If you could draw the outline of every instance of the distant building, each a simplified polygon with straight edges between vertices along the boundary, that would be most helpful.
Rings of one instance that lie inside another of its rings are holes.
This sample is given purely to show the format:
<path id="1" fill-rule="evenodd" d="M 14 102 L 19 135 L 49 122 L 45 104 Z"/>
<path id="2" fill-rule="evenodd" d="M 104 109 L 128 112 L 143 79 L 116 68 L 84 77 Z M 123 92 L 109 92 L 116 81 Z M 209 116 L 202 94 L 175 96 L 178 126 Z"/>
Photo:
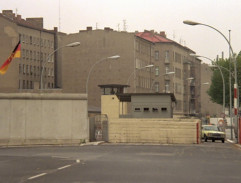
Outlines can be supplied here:
<path id="1" fill-rule="evenodd" d="M 40 76 L 43 69 L 43 88 L 52 90 L 55 93 L 57 88 L 66 93 L 85 93 L 87 77 L 92 67 L 94 66 L 89 78 L 88 91 L 89 111 L 96 112 L 100 112 L 100 101 L 101 91 L 98 85 L 113 83 L 131 86 L 124 92 L 133 93 L 174 93 L 177 102 L 174 108 L 174 115 L 202 115 L 220 113 L 218 108 L 213 109 L 209 105 L 211 101 L 202 88 L 207 87 L 202 85 L 203 80 L 200 76 L 211 78 L 211 70 L 208 75 L 205 70 L 201 69 L 201 60 L 191 57 L 189 53 L 196 53 L 189 48 L 167 38 L 164 32 L 157 33 L 153 31 L 148 31 L 131 33 L 125 32 L 119 32 L 107 27 L 103 30 L 93 30 L 90 26 L 85 30 L 81 30 L 77 33 L 66 35 L 68 34 L 58 32 L 57 27 L 52 30 L 47 30 L 43 28 L 43 18 L 28 18 L 24 19 L 19 15 L 14 14 L 12 10 L 3 10 L 0 14 L 0 65 L 8 58 L 19 40 L 21 40 L 21 58 L 17 58 L 12 61 L 6 74 L 0 76 L 0 92 L 36 92 L 40 87 Z M 81 45 L 74 48 L 66 48 L 65 45 L 78 41 Z M 106 58 L 114 55 L 120 55 L 120 58 L 116 60 Z"/>
<path id="2" fill-rule="evenodd" d="M 202 75 L 201 80 L 201 99 L 202 103 L 201 112 L 202 116 L 207 117 L 205 116 L 216 117 L 221 117 L 222 111 L 223 113 L 222 105 L 214 103 L 210 100 L 210 96 L 207 93 L 208 90 L 210 86 L 212 81 L 211 80 L 213 72 L 209 66 L 207 66 L 209 65 L 204 63 L 202 64 L 201 65 L 201 71 Z"/>
<path id="3" fill-rule="evenodd" d="M 29 90 L 38 89 L 40 85 L 40 77 L 43 66 L 45 63 L 43 74 L 43 86 L 50 89 L 55 88 L 55 57 L 54 55 L 49 58 L 48 59 L 48 55 L 53 52 L 57 45 L 55 41 L 56 37 L 57 29 L 53 30 L 47 30 L 43 28 L 43 18 L 28 18 L 25 20 L 21 18 L 21 15 L 15 15 L 12 10 L 3 10 L 0 14 L 0 46 L 1 50 L 0 59 L 1 64 L 9 57 L 15 46 L 20 39 L 21 43 L 21 58 L 13 60 L 10 65 L 6 73 L 0 77 L 0 92 L 23 92 Z"/>
<path id="4" fill-rule="evenodd" d="M 59 38 L 60 45 L 64 45 L 70 42 L 79 41 L 81 45 L 70 50 L 62 50 L 60 58 L 62 56 L 61 68 L 58 72 L 58 86 L 63 89 L 63 92 L 78 92 L 82 93 L 86 91 L 86 84 L 87 76 L 92 66 L 96 64 L 92 71 L 89 79 L 88 90 L 89 107 L 100 107 L 100 100 L 101 92 L 97 85 L 113 83 L 130 85 L 126 92 L 149 93 L 157 92 L 164 93 L 174 93 L 177 99 L 177 103 L 174 109 L 174 114 L 187 115 L 199 115 L 201 106 L 200 101 L 200 90 L 196 89 L 200 86 L 200 61 L 190 56 L 189 53 L 195 53 L 194 51 L 171 40 L 166 37 L 164 31 L 159 34 L 152 31 L 147 31 L 140 33 L 117 32 L 109 28 L 102 30 L 93 30 L 90 26 L 87 29 L 74 34 L 65 35 Z M 107 60 L 97 64 L 100 60 L 113 55 L 121 55 L 117 61 Z M 155 65 L 146 69 L 145 66 Z M 176 74 L 169 74 L 174 71 Z"/>

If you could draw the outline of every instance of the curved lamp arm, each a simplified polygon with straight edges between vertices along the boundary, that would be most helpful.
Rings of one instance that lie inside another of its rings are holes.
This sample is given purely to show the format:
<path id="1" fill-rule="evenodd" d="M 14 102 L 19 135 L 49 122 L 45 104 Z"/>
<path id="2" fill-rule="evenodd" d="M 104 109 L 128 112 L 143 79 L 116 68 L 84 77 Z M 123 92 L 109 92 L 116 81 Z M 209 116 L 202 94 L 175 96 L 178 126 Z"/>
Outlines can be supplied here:
<path id="1" fill-rule="evenodd" d="M 62 46 L 56 49 L 50 53 L 46 59 L 47 60 L 43 63 L 40 77 L 40 89 L 44 88 L 43 87 L 43 73 L 45 66 L 52 55 L 59 50 L 65 47 L 75 47 L 80 45 L 80 42 L 74 42 L 69 44 L 68 44 L 64 46 Z"/>
<path id="2" fill-rule="evenodd" d="M 86 82 L 86 93 L 88 96 L 88 88 L 89 78 L 92 71 L 95 66 L 103 61 L 107 60 L 108 59 L 117 59 L 121 56 L 118 55 L 113 56 L 109 57 L 108 57 L 100 60 L 96 62 L 96 63 L 92 65 L 89 71 Z"/>

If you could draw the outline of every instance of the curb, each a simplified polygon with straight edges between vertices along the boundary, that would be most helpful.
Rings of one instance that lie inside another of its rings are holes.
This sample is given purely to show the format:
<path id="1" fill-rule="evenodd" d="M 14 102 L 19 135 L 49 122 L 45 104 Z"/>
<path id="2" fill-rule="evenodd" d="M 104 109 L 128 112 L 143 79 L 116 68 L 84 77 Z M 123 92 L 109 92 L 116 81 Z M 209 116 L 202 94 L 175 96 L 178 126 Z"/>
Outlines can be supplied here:
<path id="1" fill-rule="evenodd" d="M 227 142 L 228 142 L 232 144 L 241 149 L 241 144 L 238 144 L 232 140 L 228 139 L 227 138 Z"/>
<path id="2" fill-rule="evenodd" d="M 106 142 L 104 141 L 98 141 L 96 142 L 90 142 L 81 144 L 80 146 L 93 146 L 100 145 Z"/>

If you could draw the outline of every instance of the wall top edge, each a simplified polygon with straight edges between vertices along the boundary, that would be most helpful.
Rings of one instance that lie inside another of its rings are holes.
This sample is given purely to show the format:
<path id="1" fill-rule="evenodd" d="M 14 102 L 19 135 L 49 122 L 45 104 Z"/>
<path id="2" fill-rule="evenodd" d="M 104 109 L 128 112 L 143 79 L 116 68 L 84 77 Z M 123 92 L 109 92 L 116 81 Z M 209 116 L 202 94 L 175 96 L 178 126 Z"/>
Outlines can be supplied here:
<path id="1" fill-rule="evenodd" d="M 5 99 L 14 99 L 31 100 L 87 100 L 87 94 L 82 94 L 58 93 L 0 93 L 0 100 Z"/>

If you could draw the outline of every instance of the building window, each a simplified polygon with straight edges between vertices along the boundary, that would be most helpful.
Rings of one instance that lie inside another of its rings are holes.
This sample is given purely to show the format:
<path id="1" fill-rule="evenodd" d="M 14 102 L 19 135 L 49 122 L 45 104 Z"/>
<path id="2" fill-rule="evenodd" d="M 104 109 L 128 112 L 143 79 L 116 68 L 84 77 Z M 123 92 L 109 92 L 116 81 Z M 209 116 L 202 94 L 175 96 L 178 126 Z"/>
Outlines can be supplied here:
<path id="1" fill-rule="evenodd" d="M 181 69 L 177 68 L 175 68 L 175 77 L 182 79 L 181 78 Z"/>
<path id="2" fill-rule="evenodd" d="M 28 61 L 29 57 L 29 52 L 30 51 L 26 50 L 26 58 Z"/>
<path id="3" fill-rule="evenodd" d="M 30 60 L 32 60 L 32 51 L 30 51 Z"/>
<path id="4" fill-rule="evenodd" d="M 23 80 L 23 89 L 25 89 L 25 80 Z"/>
<path id="5" fill-rule="evenodd" d="M 32 45 L 32 40 L 33 42 L 32 37 L 32 36 L 30 36 L 30 45 Z"/>
<path id="6" fill-rule="evenodd" d="M 21 89 L 21 80 L 19 80 L 19 89 Z"/>
<path id="7" fill-rule="evenodd" d="M 22 36 L 23 35 L 19 34 L 19 39 L 21 43 L 22 41 Z"/>
<path id="8" fill-rule="evenodd" d="M 159 51 L 155 51 L 155 60 L 158 61 L 159 59 Z"/>
<path id="9" fill-rule="evenodd" d="M 152 107 L 152 112 L 158 112 L 158 108 L 154 107 L 153 109 Z"/>
<path id="10" fill-rule="evenodd" d="M 25 37 L 24 33 L 21 37 L 21 42 L 24 43 L 25 41 Z"/>
<path id="11" fill-rule="evenodd" d="M 165 68 L 165 72 L 166 74 L 169 73 L 169 66 L 166 66 Z"/>
<path id="12" fill-rule="evenodd" d="M 159 82 L 155 82 L 155 92 L 159 92 Z"/>
<path id="13" fill-rule="evenodd" d="M 22 70 L 21 71 L 22 68 L 20 63 L 19 66 L 19 74 L 21 74 Z"/>
<path id="14" fill-rule="evenodd" d="M 33 68 L 31 64 L 30 66 L 30 75 L 34 74 L 33 73 Z"/>
<path id="15" fill-rule="evenodd" d="M 30 66 L 26 65 L 26 74 L 29 74 L 29 67 Z M 28 85 L 27 84 L 27 86 L 28 86 Z"/>
<path id="16" fill-rule="evenodd" d="M 43 59 L 43 53 L 40 53 L 40 60 L 42 63 Z"/>
<path id="17" fill-rule="evenodd" d="M 155 68 L 155 76 L 159 76 L 159 67 L 157 65 Z"/>
<path id="18" fill-rule="evenodd" d="M 29 81 L 27 79 L 26 84 L 26 89 L 29 89 Z"/>
<path id="19" fill-rule="evenodd" d="M 165 51 L 165 62 L 168 63 L 169 63 L 169 51 Z"/>
<path id="20" fill-rule="evenodd" d="M 33 83 L 34 82 L 30 81 L 30 89 L 33 89 Z"/>
<path id="21" fill-rule="evenodd" d="M 170 81 L 166 80 L 165 81 L 165 92 L 168 93 L 170 92 Z"/>
<path id="22" fill-rule="evenodd" d="M 25 69 L 25 65 L 23 63 L 23 74 L 25 74 L 26 70 Z"/>
<path id="23" fill-rule="evenodd" d="M 36 51 L 33 52 L 33 58 L 35 62 L 36 60 Z"/>
<path id="24" fill-rule="evenodd" d="M 24 60 L 25 56 L 25 49 L 22 49 L 21 53 L 22 51 L 22 57 Z"/>
<path id="25" fill-rule="evenodd" d="M 175 53 L 175 62 L 180 63 L 181 63 L 181 55 L 177 53 Z"/>
<path id="26" fill-rule="evenodd" d="M 37 60 L 38 62 L 40 57 L 39 56 L 39 52 L 37 52 Z"/>
<path id="27" fill-rule="evenodd" d="M 34 70 L 33 71 L 35 77 L 36 75 L 36 66 L 34 66 Z"/>

